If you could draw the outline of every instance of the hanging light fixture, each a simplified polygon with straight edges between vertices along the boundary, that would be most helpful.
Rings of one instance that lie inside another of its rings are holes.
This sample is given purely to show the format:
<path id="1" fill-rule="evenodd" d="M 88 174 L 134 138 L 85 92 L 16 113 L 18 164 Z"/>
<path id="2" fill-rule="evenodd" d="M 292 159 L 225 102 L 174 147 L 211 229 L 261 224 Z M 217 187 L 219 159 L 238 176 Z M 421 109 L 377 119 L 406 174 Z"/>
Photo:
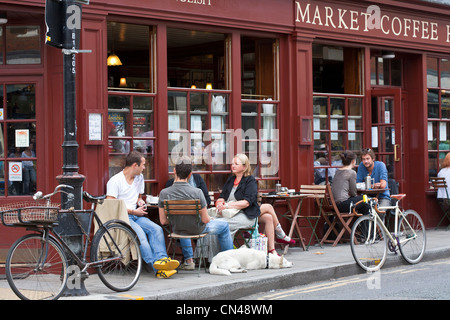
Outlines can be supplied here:
<path id="1" fill-rule="evenodd" d="M 121 66 L 122 64 L 121 60 L 120 59 L 116 54 L 113 53 L 109 55 L 107 59 L 107 65 L 110 66 Z"/>
<path id="2" fill-rule="evenodd" d="M 382 58 L 385 59 L 394 59 L 395 57 L 395 52 L 391 51 L 382 51 Z"/>
<path id="3" fill-rule="evenodd" d="M 115 53 L 114 49 L 115 45 L 115 36 L 114 38 L 115 32 L 115 23 L 112 23 L 112 40 L 111 38 L 112 44 L 112 51 L 110 55 L 108 56 L 107 61 L 107 65 L 110 66 L 121 66 L 122 64 L 121 60 L 120 59 Z"/>

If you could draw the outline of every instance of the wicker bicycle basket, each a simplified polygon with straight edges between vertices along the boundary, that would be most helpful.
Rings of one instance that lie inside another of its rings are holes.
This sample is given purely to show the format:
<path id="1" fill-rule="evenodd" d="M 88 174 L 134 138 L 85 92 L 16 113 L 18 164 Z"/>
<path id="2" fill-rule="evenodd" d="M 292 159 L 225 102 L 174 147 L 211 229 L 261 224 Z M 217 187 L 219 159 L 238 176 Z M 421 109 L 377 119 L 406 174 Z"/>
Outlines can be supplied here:
<path id="1" fill-rule="evenodd" d="M 59 205 L 53 204 L 48 205 L 47 203 L 29 202 L 20 202 L 18 203 L 13 203 L 0 207 L 1 220 L 4 225 L 31 224 L 40 223 L 51 223 L 56 221 L 59 209 Z"/>

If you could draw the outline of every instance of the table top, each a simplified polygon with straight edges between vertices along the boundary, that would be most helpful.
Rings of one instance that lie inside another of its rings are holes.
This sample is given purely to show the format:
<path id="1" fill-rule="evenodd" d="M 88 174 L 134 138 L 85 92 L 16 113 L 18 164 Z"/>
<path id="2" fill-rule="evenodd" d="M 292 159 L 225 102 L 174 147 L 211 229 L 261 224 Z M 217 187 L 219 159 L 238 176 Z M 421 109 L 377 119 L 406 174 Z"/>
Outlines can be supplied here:
<path id="1" fill-rule="evenodd" d="M 385 192 L 386 190 L 390 190 L 387 188 L 382 188 L 378 189 L 357 189 L 357 193 L 358 192 L 362 194 L 377 194 Z"/>
<path id="2" fill-rule="evenodd" d="M 294 199 L 303 198 L 311 196 L 313 196 L 313 194 L 305 194 L 307 193 L 301 194 L 284 194 L 286 193 L 271 195 L 273 194 L 264 194 L 264 192 L 261 196 L 263 197 L 261 198 L 279 199 Z"/>

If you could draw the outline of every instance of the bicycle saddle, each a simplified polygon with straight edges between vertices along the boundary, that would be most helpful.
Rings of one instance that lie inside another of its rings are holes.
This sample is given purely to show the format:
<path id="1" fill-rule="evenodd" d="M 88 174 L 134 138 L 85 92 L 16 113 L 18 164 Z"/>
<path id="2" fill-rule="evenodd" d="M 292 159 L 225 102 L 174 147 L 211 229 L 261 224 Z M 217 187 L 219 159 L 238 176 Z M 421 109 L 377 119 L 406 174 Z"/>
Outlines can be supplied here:
<path id="1" fill-rule="evenodd" d="M 89 192 L 84 191 L 83 194 L 83 199 L 87 202 L 94 202 L 96 203 L 105 199 L 106 199 L 106 195 L 97 196 L 93 196 L 88 193 Z"/>
<path id="2" fill-rule="evenodd" d="M 406 194 L 398 194 L 394 195 L 390 195 L 390 197 L 399 201 L 403 199 L 405 196 L 406 198 Z"/>

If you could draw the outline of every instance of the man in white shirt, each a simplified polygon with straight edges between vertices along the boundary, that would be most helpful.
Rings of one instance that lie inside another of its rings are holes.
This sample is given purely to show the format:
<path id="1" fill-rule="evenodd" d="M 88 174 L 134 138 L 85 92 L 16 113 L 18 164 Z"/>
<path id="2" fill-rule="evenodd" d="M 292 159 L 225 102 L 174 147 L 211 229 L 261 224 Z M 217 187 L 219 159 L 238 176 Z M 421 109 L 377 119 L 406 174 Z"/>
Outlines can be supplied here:
<path id="1" fill-rule="evenodd" d="M 107 184 L 107 199 L 119 199 L 125 202 L 129 216 L 131 226 L 138 236 L 140 241 L 140 248 L 143 259 L 146 263 L 153 267 L 158 278 L 168 278 L 177 272 L 175 270 L 179 265 L 179 261 L 171 259 L 167 257 L 164 234 L 162 228 L 146 217 L 145 202 L 142 198 L 144 191 L 144 178 L 142 173 L 145 168 L 145 157 L 140 153 L 133 150 L 126 158 L 125 168 L 122 171 L 111 177 Z"/>

